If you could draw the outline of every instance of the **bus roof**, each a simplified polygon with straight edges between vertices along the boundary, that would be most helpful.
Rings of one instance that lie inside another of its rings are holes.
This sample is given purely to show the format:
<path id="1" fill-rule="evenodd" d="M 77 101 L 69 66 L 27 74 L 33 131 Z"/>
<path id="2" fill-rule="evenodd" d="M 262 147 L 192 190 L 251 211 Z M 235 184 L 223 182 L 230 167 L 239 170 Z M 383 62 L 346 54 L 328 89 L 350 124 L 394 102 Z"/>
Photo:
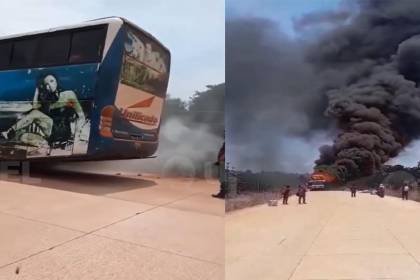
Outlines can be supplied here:
<path id="1" fill-rule="evenodd" d="M 124 18 L 120 17 L 112 16 L 113 17 L 108 17 L 91 20 L 76 24 L 61 26 L 48 29 L 30 32 L 25 33 L 21 33 L 3 36 L 0 36 L 0 40 L 10 39 L 28 36 L 47 33 L 52 32 L 85 27 L 98 25 L 103 24 L 108 24 L 121 25 L 125 22 L 134 28 L 139 30 L 149 37 L 155 41 L 168 52 L 170 51 L 157 39 L 152 35 L 140 27 Z"/>
<path id="2" fill-rule="evenodd" d="M 126 19 L 121 17 L 117 17 L 125 23 L 136 29 L 140 30 L 142 32 L 147 36 L 155 41 L 163 48 L 169 53 L 170 53 L 169 49 L 163 44 L 155 37 L 151 34 L 143 29 L 137 25 Z"/>

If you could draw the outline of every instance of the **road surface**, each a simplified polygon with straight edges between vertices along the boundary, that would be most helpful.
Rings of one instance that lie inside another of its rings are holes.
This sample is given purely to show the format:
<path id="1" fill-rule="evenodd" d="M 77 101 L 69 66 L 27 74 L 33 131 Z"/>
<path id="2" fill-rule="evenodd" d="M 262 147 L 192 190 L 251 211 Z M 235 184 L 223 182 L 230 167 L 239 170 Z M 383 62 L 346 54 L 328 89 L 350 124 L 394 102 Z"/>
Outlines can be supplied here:
<path id="1" fill-rule="evenodd" d="M 224 271 L 224 201 L 209 197 L 217 190 L 217 181 L 160 178 L 149 175 L 140 176 L 103 174 L 86 174 L 77 172 L 55 171 L 34 175 L 41 179 L 22 182 L 22 177 L 10 177 L 0 182 L 0 279 L 50 279 L 122 279 L 127 280 L 184 279 L 223 279 Z"/>
<path id="2" fill-rule="evenodd" d="M 412 201 L 404 201 L 394 197 L 381 198 L 374 195 L 358 193 L 356 198 L 351 198 L 349 192 L 333 191 L 329 192 L 308 192 L 308 205 L 297 205 L 297 196 L 291 198 L 288 206 L 269 207 L 265 205 L 253 207 L 228 214 L 226 218 L 226 279 L 258 280 L 308 279 L 420 279 L 420 203 Z"/>

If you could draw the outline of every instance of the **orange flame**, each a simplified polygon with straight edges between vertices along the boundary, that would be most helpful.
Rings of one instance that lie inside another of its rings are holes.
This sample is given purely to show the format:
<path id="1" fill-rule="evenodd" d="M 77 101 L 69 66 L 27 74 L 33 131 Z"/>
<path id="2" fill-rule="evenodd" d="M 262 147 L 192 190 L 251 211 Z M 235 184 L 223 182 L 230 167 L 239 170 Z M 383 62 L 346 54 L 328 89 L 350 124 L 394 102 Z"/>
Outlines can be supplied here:
<path id="1" fill-rule="evenodd" d="M 311 180 L 324 181 L 327 183 L 331 183 L 336 181 L 336 177 L 326 172 L 318 171 L 316 172 L 314 172 L 311 176 Z"/>

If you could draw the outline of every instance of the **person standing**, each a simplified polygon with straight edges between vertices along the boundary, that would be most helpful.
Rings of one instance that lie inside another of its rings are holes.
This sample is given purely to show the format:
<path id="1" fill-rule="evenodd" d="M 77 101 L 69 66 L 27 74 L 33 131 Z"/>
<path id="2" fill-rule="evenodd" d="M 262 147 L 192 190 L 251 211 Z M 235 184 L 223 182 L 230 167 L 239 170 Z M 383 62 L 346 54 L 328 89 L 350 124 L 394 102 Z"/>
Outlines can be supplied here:
<path id="1" fill-rule="evenodd" d="M 216 194 L 211 195 L 214 196 L 212 197 L 224 199 L 227 193 L 227 185 L 225 165 L 225 144 L 223 141 L 223 144 L 219 151 L 217 161 L 215 164 L 217 167 L 218 165 L 219 173 L 220 191 Z"/>
<path id="2" fill-rule="evenodd" d="M 283 204 L 286 205 L 288 204 L 288 200 L 290 193 L 290 187 L 288 184 L 282 194 L 283 198 Z"/>
<path id="3" fill-rule="evenodd" d="M 382 199 L 385 195 L 385 185 L 381 183 L 379 186 L 378 190 L 378 194 Z"/>
<path id="4" fill-rule="evenodd" d="M 356 197 L 357 188 L 356 187 L 354 183 L 350 188 L 351 192 L 351 197 Z"/>
<path id="5" fill-rule="evenodd" d="M 408 200 L 409 187 L 408 184 L 405 184 L 402 189 L 402 199 L 404 200 Z"/>
<path id="6" fill-rule="evenodd" d="M 297 195 L 298 193 L 299 200 L 298 198 L 298 203 L 301 204 L 301 203 L 306 204 L 306 187 L 303 185 L 299 185 Z"/>
<path id="7" fill-rule="evenodd" d="M 302 195 L 303 203 L 306 204 L 306 195 L 307 189 L 306 185 L 303 185 L 302 188 Z"/>

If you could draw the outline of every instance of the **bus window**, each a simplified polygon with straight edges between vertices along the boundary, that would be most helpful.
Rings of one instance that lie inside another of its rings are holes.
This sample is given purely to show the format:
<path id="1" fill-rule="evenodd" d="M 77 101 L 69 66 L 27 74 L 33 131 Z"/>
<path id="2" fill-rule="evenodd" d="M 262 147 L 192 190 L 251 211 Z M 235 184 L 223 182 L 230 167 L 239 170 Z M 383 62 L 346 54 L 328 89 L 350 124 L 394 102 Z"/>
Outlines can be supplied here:
<path id="1" fill-rule="evenodd" d="M 125 48 L 121 78 L 122 83 L 145 91 L 159 96 L 164 97 L 166 93 L 166 89 L 169 77 L 169 55 L 167 52 L 151 39 L 139 32 L 128 27 L 126 41 L 124 46 Z"/>
<path id="2" fill-rule="evenodd" d="M 0 69 L 3 69 L 8 67 L 10 62 L 11 51 L 12 43 L 10 42 L 0 42 Z"/>
<path id="3" fill-rule="evenodd" d="M 37 48 L 38 42 L 38 38 L 30 38 L 32 39 L 27 39 L 14 42 L 13 49 L 11 63 L 12 68 L 13 67 L 20 68 L 28 67 L 32 65 L 34 61 L 35 53 Z"/>
<path id="4" fill-rule="evenodd" d="M 43 37 L 40 42 L 40 44 L 37 55 L 37 65 L 49 66 L 50 65 L 61 65 L 66 64 L 69 52 L 70 46 L 70 34 L 62 33 L 60 34 L 56 34 L 51 36 Z"/>
<path id="5" fill-rule="evenodd" d="M 72 37 L 70 59 L 70 63 L 80 63 L 99 62 L 101 58 L 101 53 L 103 48 L 105 36 L 105 28 L 95 29 L 74 32 Z"/>

